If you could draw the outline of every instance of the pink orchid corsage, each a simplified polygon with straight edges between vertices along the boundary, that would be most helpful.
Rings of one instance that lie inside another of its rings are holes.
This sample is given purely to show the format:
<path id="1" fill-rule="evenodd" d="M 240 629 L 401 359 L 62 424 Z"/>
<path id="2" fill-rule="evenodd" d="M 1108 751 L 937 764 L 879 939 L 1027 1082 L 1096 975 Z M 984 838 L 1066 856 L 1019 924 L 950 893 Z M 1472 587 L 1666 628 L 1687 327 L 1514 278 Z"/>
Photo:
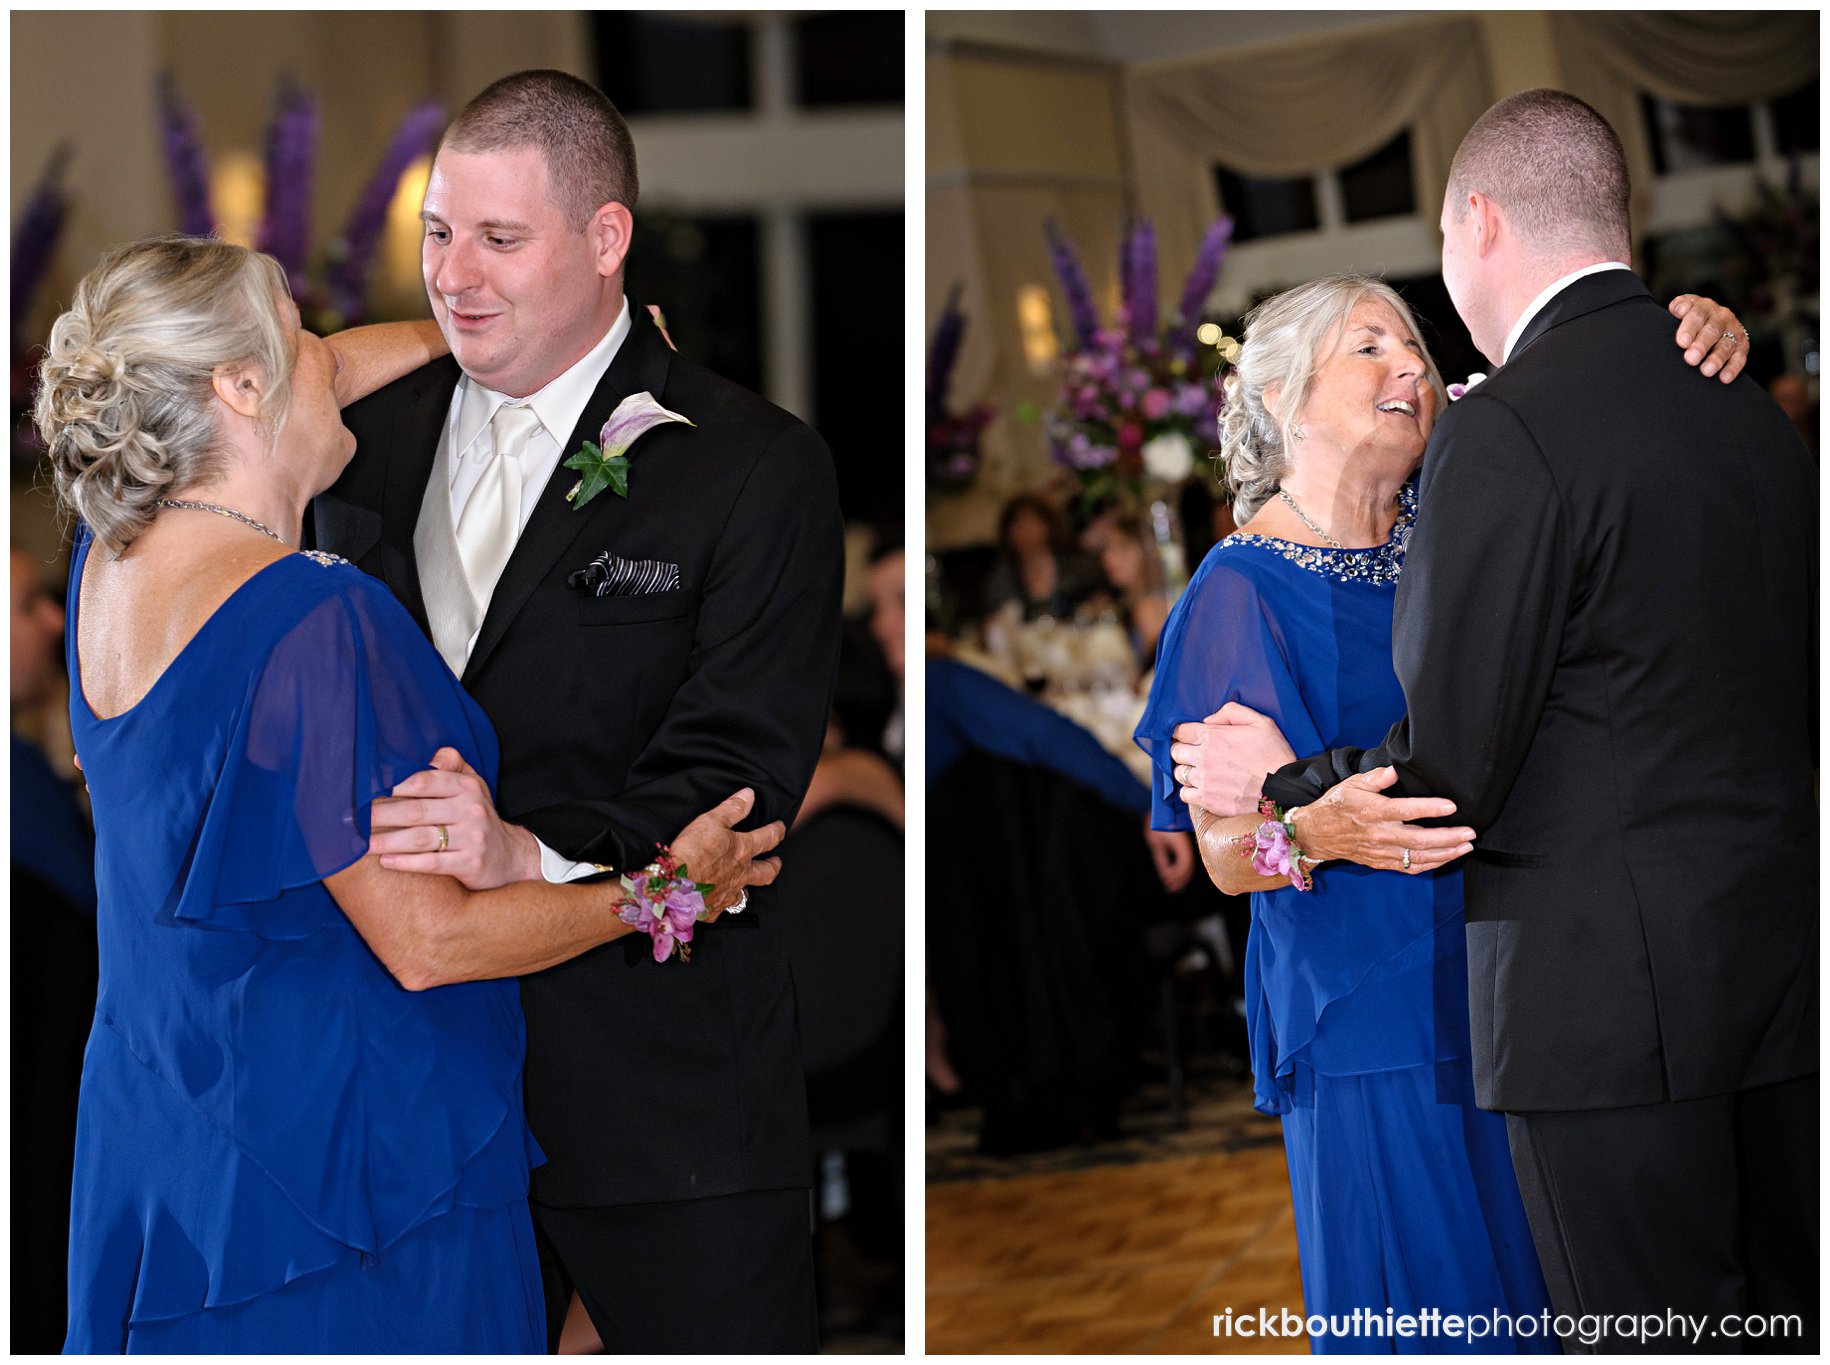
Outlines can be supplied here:
<path id="1" fill-rule="evenodd" d="M 1446 392 L 1451 401 L 1459 400 L 1488 378 L 1487 374 L 1480 372 L 1471 373 L 1465 382 L 1446 384 Z"/>
<path id="2" fill-rule="evenodd" d="M 1267 818 L 1252 833 L 1239 836 L 1237 843 L 1241 856 L 1250 859 L 1254 871 L 1263 876 L 1284 876 L 1299 891 L 1313 890 L 1313 880 L 1305 867 L 1306 855 L 1295 841 L 1289 813 L 1284 812 L 1267 798 L 1261 798 L 1259 812 Z"/>
<path id="3" fill-rule="evenodd" d="M 691 961 L 690 945 L 697 923 L 711 918 L 704 901 L 704 894 L 713 889 L 709 884 L 697 884 L 688 876 L 686 865 L 678 860 L 665 845 L 657 845 L 660 855 L 633 877 L 625 875 L 619 881 L 630 897 L 617 913 L 624 922 L 651 936 L 654 960 L 659 964 L 677 953 L 682 960 Z"/>

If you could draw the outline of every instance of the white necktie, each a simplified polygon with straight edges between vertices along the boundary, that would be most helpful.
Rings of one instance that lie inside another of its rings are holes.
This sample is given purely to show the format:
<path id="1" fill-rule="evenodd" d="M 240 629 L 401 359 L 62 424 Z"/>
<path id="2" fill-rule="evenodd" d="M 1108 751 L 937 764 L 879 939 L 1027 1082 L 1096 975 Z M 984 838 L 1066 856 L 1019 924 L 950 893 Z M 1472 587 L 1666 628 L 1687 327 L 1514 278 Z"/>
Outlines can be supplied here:
<path id="1" fill-rule="evenodd" d="M 456 529 L 456 539 L 468 582 L 480 609 L 486 607 L 518 537 L 523 485 L 523 467 L 521 457 L 532 434 L 541 427 L 540 419 L 530 406 L 503 404 L 490 421 L 496 456 L 474 487 L 462 511 Z"/>

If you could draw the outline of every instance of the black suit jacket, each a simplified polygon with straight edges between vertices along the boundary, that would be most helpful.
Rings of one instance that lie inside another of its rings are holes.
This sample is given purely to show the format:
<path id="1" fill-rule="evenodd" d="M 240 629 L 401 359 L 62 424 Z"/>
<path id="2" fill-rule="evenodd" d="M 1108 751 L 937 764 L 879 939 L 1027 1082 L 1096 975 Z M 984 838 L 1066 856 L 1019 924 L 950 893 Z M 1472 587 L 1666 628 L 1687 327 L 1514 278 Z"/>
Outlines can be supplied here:
<path id="1" fill-rule="evenodd" d="M 575 452 L 626 395 L 645 390 L 696 425 L 663 424 L 633 445 L 627 500 L 607 490 L 580 510 L 563 499 L 578 477 L 560 464 L 542 495 L 496 587 L 462 680 L 498 729 L 502 754 L 497 809 L 569 858 L 639 868 L 694 817 L 746 784 L 758 793 L 753 824 L 794 817 L 822 744 L 836 668 L 843 558 L 834 469 L 824 442 L 797 419 L 669 350 L 644 310 L 630 299 L 632 327 L 565 448 Z M 535 1198 L 560 1207 L 659 1201 L 804 1185 L 809 1181 L 806 1117 L 791 977 L 769 889 L 756 890 L 748 913 L 699 929 L 691 961 L 656 965 L 634 934 L 521 981 L 528 1028 L 527 1100 L 530 1123 L 549 1160 L 534 1176 Z M 412 536 L 459 368 L 446 357 L 373 394 L 344 414 L 359 443 L 352 465 L 312 509 L 316 542 L 383 579 L 426 627 Z M 602 551 L 679 565 L 678 589 L 636 596 L 594 598 L 565 580 Z"/>
<path id="2" fill-rule="evenodd" d="M 1302 804 L 1350 773 L 1395 763 L 1400 794 L 1448 796 L 1478 837 L 1465 869 L 1473 1054 L 1479 1103 L 1503 1110 L 1576 1110 L 1695 1098 L 1806 1074 L 1817 1069 L 1817 879 L 1814 787 L 1816 474 L 1802 444 L 1775 404 L 1747 379 L 1728 386 L 1692 373 L 1671 341 L 1671 322 L 1634 274 L 1616 270 L 1569 285 L 1529 324 L 1506 365 L 1442 416 L 1425 454 L 1417 522 L 1397 596 L 1393 653 L 1409 711 L 1377 750 L 1337 750 L 1282 769 L 1265 787 L 1282 805 Z"/>

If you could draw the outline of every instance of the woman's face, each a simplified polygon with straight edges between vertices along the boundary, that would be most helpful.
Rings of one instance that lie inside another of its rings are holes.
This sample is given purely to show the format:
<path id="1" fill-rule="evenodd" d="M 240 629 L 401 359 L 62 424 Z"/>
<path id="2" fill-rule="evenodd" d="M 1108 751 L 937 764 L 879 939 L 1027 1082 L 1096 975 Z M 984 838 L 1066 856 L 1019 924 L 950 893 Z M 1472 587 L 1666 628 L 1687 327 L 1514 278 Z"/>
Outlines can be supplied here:
<path id="1" fill-rule="evenodd" d="M 295 352 L 290 399 L 284 432 L 287 451 L 309 462 L 310 482 L 314 495 L 333 484 L 354 453 L 356 439 L 342 423 L 335 385 L 343 360 L 333 346 L 302 328 L 296 307 L 288 298 L 283 312 L 292 322 Z"/>
<path id="2" fill-rule="evenodd" d="M 1008 539 L 1012 552 L 1021 559 L 1049 549 L 1049 526 L 1042 516 L 1031 508 L 1025 507 L 1017 512 L 1009 524 Z"/>
<path id="3" fill-rule="evenodd" d="M 1115 531 L 1108 536 L 1100 554 L 1101 567 L 1110 585 L 1121 593 L 1140 592 L 1144 586 L 1144 567 L 1145 563 L 1143 547 L 1130 532 Z"/>
<path id="4" fill-rule="evenodd" d="M 1348 460 L 1390 460 L 1408 471 L 1419 462 L 1437 411 L 1421 348 L 1397 312 L 1384 302 L 1370 297 L 1355 304 L 1344 330 L 1323 348 L 1298 423 L 1304 437 L 1295 452 L 1328 451 Z"/>

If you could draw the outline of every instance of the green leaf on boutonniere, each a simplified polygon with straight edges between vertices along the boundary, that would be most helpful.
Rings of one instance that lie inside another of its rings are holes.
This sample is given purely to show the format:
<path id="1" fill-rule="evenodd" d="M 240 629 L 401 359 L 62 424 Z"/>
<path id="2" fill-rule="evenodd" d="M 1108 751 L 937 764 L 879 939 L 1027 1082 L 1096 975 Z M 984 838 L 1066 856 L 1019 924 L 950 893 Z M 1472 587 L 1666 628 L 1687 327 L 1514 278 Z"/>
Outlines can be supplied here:
<path id="1" fill-rule="evenodd" d="M 600 432 L 600 444 L 586 441 L 580 451 L 565 461 L 563 466 L 580 471 L 581 478 L 567 496 L 575 511 L 583 507 L 607 487 L 627 499 L 629 462 L 625 453 L 644 433 L 656 426 L 671 422 L 694 425 L 689 419 L 663 408 L 650 393 L 645 391 L 626 397 L 612 413 Z"/>
<path id="2" fill-rule="evenodd" d="M 628 474 L 630 462 L 625 455 L 607 455 L 595 442 L 586 441 L 579 452 L 564 461 L 564 467 L 581 472 L 580 480 L 568 494 L 567 499 L 577 508 L 589 502 L 607 487 L 623 498 L 628 496 Z"/>

